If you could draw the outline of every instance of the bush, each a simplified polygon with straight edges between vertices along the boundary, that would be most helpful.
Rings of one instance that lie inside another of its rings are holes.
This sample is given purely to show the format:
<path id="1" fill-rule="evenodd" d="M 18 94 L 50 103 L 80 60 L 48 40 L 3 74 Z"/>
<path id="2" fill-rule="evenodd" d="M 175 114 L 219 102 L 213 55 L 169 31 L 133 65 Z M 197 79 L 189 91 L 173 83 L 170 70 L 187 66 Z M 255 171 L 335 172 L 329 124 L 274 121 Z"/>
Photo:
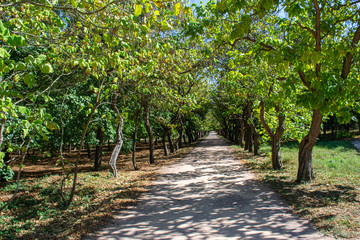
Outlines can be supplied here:
<path id="1" fill-rule="evenodd" d="M 9 181 L 14 178 L 14 173 L 10 166 L 5 165 L 1 168 L 0 169 L 0 181 Z"/>

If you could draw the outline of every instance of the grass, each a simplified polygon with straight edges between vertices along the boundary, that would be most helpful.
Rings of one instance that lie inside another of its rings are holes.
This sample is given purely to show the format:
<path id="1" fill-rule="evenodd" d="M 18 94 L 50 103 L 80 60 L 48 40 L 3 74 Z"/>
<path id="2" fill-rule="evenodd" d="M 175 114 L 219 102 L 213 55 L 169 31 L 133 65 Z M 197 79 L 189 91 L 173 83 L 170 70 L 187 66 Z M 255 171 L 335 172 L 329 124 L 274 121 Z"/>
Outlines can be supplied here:
<path id="1" fill-rule="evenodd" d="M 80 165 L 81 172 L 78 177 L 78 183 L 75 198 L 70 208 L 64 209 L 60 196 L 60 184 L 62 176 L 54 158 L 49 162 L 42 161 L 37 165 L 29 160 L 23 170 L 24 174 L 19 195 L 0 215 L 0 240 L 10 239 L 78 239 L 104 225 L 119 211 L 135 204 L 140 194 L 146 191 L 155 177 L 157 169 L 164 165 L 170 164 L 181 159 L 193 146 L 181 149 L 174 154 L 164 157 L 160 145 L 155 152 L 157 164 L 149 165 L 147 146 L 138 147 L 137 160 L 140 171 L 132 171 L 131 154 L 123 154 L 118 162 L 119 178 L 113 178 L 106 165 L 101 171 L 95 172 L 91 171 L 92 167 L 92 161 L 84 156 Z M 0 207 L 12 196 L 16 188 L 16 181 L 5 184 L 1 182 L 0 195 Z M 102 161 L 106 162 L 110 156 L 111 152 L 107 152 Z M 71 181 L 66 187 L 70 187 Z M 70 155 L 66 157 L 71 159 Z"/>
<path id="2" fill-rule="evenodd" d="M 271 169 L 271 150 L 270 146 L 264 146 L 261 150 L 261 155 L 255 157 L 250 154 L 243 151 L 237 146 L 233 146 L 236 150 L 240 159 L 245 159 L 245 161 L 255 172 L 261 181 L 266 182 L 286 200 L 297 214 L 312 221 L 316 226 L 325 233 L 341 238 L 360 238 L 360 154 L 355 150 L 350 142 L 346 141 L 321 141 L 316 144 L 313 151 L 313 164 L 315 175 L 315 180 L 310 183 L 296 184 L 298 145 L 297 143 L 284 143 L 281 149 L 282 159 L 285 167 L 283 170 L 275 171 Z"/>

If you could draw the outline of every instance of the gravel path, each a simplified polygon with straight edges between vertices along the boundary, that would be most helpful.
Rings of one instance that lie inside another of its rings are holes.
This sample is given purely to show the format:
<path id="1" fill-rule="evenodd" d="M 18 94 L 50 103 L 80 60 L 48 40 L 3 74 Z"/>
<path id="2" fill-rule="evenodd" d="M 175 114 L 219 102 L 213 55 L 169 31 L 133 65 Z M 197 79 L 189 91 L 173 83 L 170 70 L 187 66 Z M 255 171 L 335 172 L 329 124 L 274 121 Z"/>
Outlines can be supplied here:
<path id="1" fill-rule="evenodd" d="M 162 173 L 149 193 L 144 195 L 138 205 L 120 213 L 108 226 L 84 239 L 104 239 L 108 240 L 115 239 L 157 239 L 266 239 L 332 239 L 321 234 L 308 222 L 291 213 L 289 207 L 267 186 L 257 181 L 252 173 L 237 160 L 231 148 L 225 141 L 212 132 L 207 138 L 200 142 L 190 154 L 180 162 L 162 169 Z"/>

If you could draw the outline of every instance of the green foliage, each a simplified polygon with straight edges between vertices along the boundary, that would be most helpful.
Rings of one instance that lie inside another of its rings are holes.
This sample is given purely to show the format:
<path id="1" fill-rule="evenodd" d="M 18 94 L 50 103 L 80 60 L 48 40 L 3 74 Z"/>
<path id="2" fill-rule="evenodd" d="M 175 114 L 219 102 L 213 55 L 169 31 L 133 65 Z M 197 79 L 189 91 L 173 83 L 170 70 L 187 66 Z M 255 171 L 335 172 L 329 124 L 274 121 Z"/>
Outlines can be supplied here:
<path id="1" fill-rule="evenodd" d="M 0 181 L 9 181 L 13 179 L 14 175 L 14 173 L 10 166 L 4 165 L 0 168 Z"/>

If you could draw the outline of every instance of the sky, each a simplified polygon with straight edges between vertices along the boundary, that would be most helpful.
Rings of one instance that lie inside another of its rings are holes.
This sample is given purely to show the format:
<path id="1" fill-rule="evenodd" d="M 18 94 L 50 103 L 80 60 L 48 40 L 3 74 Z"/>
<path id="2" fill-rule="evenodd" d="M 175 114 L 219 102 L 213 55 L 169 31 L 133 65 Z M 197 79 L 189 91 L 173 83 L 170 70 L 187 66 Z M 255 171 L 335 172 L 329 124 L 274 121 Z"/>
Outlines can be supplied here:
<path id="1" fill-rule="evenodd" d="M 189 5 L 194 4 L 192 3 L 199 4 L 200 2 L 201 1 L 205 3 L 209 0 L 190 0 L 189 0 Z"/>

